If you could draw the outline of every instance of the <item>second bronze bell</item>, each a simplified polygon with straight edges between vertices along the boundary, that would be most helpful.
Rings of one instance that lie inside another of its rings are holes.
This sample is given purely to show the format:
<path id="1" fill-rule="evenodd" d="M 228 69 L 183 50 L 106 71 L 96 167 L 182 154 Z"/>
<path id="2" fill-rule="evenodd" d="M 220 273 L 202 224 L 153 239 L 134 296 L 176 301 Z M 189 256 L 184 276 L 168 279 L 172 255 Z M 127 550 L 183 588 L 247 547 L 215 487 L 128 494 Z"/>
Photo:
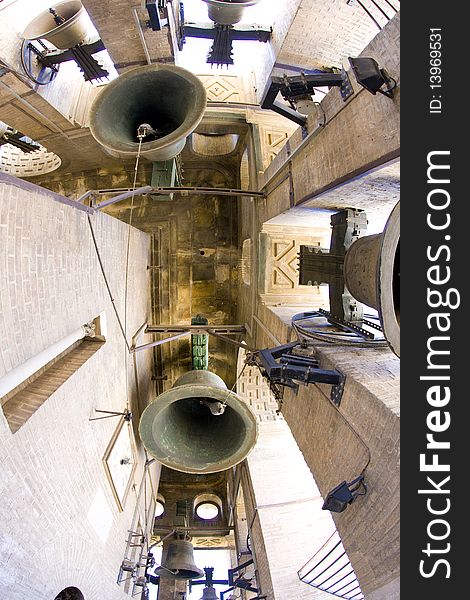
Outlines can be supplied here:
<path id="1" fill-rule="evenodd" d="M 155 573 L 161 577 L 169 579 L 176 579 L 180 580 L 201 578 L 205 573 L 195 565 L 193 547 L 187 539 L 175 539 L 168 544 L 166 555 L 163 557 L 161 566 L 156 569 Z"/>

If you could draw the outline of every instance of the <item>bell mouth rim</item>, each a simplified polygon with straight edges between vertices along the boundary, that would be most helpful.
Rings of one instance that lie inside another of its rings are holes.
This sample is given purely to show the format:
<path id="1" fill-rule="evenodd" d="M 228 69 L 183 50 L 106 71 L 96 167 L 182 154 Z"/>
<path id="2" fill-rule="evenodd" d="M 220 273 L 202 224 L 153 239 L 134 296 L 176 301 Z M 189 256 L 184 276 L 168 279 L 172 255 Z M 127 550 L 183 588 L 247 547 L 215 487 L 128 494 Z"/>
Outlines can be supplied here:
<path id="1" fill-rule="evenodd" d="M 392 210 L 385 226 L 379 256 L 377 276 L 377 286 L 378 310 L 385 338 L 396 355 L 400 358 L 400 325 L 396 316 L 396 309 L 393 291 L 393 286 L 394 270 L 397 250 L 400 239 L 400 203 L 398 202 Z"/>
<path id="2" fill-rule="evenodd" d="M 147 451 L 163 465 L 180 472 L 196 474 L 214 473 L 224 471 L 242 462 L 255 446 L 259 433 L 259 426 L 255 415 L 249 406 L 234 392 L 225 388 L 191 383 L 180 385 L 162 393 L 145 408 L 140 418 L 139 425 L 139 435 Z M 229 458 L 223 459 L 219 468 L 215 461 L 208 471 L 209 462 L 199 468 L 187 466 L 183 469 L 167 456 L 163 456 L 163 451 L 159 456 L 149 448 L 155 448 L 156 444 L 147 445 L 147 436 L 142 434 L 144 420 L 149 420 L 152 424 L 157 416 L 170 405 L 176 402 L 191 397 L 204 397 L 225 402 L 231 408 L 235 407 L 242 413 L 241 417 L 243 421 L 250 421 L 253 426 L 250 432 L 247 428 L 246 438 L 241 448 Z"/>
<path id="3" fill-rule="evenodd" d="M 139 142 L 115 142 L 111 145 L 101 134 L 96 125 L 96 116 L 112 90 L 116 90 L 127 82 L 145 73 L 158 72 L 169 72 L 181 76 L 184 80 L 189 80 L 194 87 L 193 94 L 194 99 L 182 124 L 172 132 L 156 140 L 142 144 L 140 153 L 144 158 L 147 154 L 151 154 L 157 150 L 162 151 L 174 145 L 180 139 L 184 147 L 186 137 L 192 133 L 203 119 L 207 101 L 207 95 L 203 82 L 195 75 L 186 69 L 175 65 L 159 64 L 151 64 L 132 68 L 107 84 L 102 91 L 95 99 L 92 106 L 89 127 L 91 133 L 98 143 L 111 151 L 129 155 L 129 159 L 135 157 L 139 148 Z"/>

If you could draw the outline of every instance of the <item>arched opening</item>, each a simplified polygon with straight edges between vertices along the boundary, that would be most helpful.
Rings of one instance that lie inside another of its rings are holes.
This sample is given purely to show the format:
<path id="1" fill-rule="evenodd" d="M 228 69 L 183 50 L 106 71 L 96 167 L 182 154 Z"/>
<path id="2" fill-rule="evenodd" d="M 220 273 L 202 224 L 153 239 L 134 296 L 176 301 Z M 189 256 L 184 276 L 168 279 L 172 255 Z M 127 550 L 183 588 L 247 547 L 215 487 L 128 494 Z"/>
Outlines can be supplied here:
<path id="1" fill-rule="evenodd" d="M 213 520 L 222 517 L 222 501 L 220 497 L 211 493 L 199 494 L 194 500 L 194 511 L 199 518 L 203 520 Z"/>
<path id="2" fill-rule="evenodd" d="M 192 145 L 194 152 L 206 156 L 212 156 L 227 155 L 234 151 L 237 145 L 239 138 L 238 134 L 223 134 L 193 133 L 192 138 Z"/>

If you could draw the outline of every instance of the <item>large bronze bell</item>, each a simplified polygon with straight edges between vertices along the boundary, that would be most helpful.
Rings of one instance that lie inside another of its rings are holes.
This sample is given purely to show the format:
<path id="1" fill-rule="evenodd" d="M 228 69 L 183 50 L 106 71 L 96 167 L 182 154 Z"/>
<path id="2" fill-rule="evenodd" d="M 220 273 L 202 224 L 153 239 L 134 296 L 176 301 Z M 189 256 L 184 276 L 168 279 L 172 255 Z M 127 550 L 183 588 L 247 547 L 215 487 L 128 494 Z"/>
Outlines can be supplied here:
<path id="1" fill-rule="evenodd" d="M 182 539 L 175 539 L 168 544 L 166 555 L 161 566 L 156 569 L 155 573 L 163 578 L 174 579 L 193 579 L 202 577 L 205 573 L 195 565 L 193 547 L 189 541 Z"/>
<path id="2" fill-rule="evenodd" d="M 376 309 L 379 315 L 385 337 L 396 355 L 400 357 L 400 207 L 398 203 L 392 211 L 382 234 L 361 237 L 351 245 L 345 256 L 344 265 L 344 277 L 347 288 L 354 297 L 361 302 Z"/>
<path id="3" fill-rule="evenodd" d="M 242 18 L 245 8 L 256 4 L 261 0 L 204 0 L 208 5 L 208 15 L 210 19 L 216 23 L 224 25 L 232 25 L 238 23 Z"/>
<path id="4" fill-rule="evenodd" d="M 237 394 L 228 390 L 222 379 L 210 371 L 194 369 L 179 378 L 171 389 L 159 395 L 143 412 L 139 425 L 140 436 L 147 451 L 162 464 L 177 471 L 200 474 L 223 471 L 241 462 L 255 445 L 258 433 L 256 417 L 248 405 Z"/>
<path id="5" fill-rule="evenodd" d="M 57 25 L 49 9 L 42 12 L 34 19 L 29 24 L 22 34 L 23 38 L 28 40 L 45 39 L 59 49 L 70 49 L 84 41 L 87 35 L 88 23 L 84 8 L 79 0 L 72 0 L 63 2 L 53 3 L 53 7 L 58 16 L 65 20 L 62 24 Z"/>
<path id="6" fill-rule="evenodd" d="M 200 79 L 185 69 L 173 65 L 153 64 L 129 70 L 105 86 L 95 99 L 90 109 L 90 131 L 99 144 L 112 156 L 123 159 L 137 157 L 140 142 L 138 133 L 143 125 L 150 134 L 143 137 L 139 155 L 153 162 L 169 161 L 182 151 L 187 137 L 197 126 L 203 117 L 206 105 L 206 91 Z"/>

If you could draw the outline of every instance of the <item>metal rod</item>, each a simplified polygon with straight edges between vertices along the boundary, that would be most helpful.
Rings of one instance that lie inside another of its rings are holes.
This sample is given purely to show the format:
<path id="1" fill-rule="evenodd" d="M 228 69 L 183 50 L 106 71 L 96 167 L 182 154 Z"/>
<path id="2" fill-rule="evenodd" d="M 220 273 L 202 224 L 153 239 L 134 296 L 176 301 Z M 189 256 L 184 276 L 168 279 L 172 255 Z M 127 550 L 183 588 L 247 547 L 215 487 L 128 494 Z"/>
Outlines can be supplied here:
<path id="1" fill-rule="evenodd" d="M 91 222 L 90 215 L 87 215 L 88 222 L 93 241 L 94 246 L 96 254 L 100 267 L 105 283 L 114 311 L 128 351 L 130 351 L 130 347 L 126 337 L 126 333 L 123 327 L 115 302 L 113 295 L 110 288 L 108 280 L 106 275 L 97 243 L 96 238 L 93 227 Z"/>
<path id="2" fill-rule="evenodd" d="M 394 11 L 396 14 L 398 11 L 398 9 L 393 6 L 393 5 L 389 0 L 385 0 L 385 1 Z"/>
<path id="3" fill-rule="evenodd" d="M 199 195 L 215 195 L 238 196 L 253 196 L 263 198 L 264 196 L 263 192 L 251 190 L 245 190 L 229 188 L 219 188 L 179 186 L 173 187 L 162 187 L 152 188 L 152 194 L 156 194 L 167 195 L 172 192 L 188 195 L 194 194 Z"/>
<path id="4" fill-rule="evenodd" d="M 106 413 L 106 416 L 101 417 L 89 418 L 89 421 L 99 420 L 103 419 L 110 418 L 117 416 L 122 416 L 126 417 L 129 413 L 127 412 L 123 412 L 107 411 L 103 410 L 95 409 L 95 412 L 100 413 Z"/>
<path id="5" fill-rule="evenodd" d="M 184 331 L 194 333 L 208 333 L 210 330 L 217 333 L 221 333 L 226 335 L 235 334 L 246 333 L 245 326 L 243 325 L 169 325 L 171 324 L 153 325 L 149 324 L 146 329 L 146 333 L 175 333 Z"/>
<path id="6" fill-rule="evenodd" d="M 354 574 L 354 571 L 351 567 L 351 570 L 345 575 L 332 585 L 331 586 L 330 585 L 328 589 L 330 589 L 336 585 L 347 577 L 352 574 Z M 354 580 L 353 580 L 349 582 L 348 582 L 338 589 L 337 589 L 335 593 L 339 592 L 343 589 L 354 583 Z"/>
<path id="7" fill-rule="evenodd" d="M 150 348 L 162 345 L 176 340 L 186 336 L 190 334 L 190 330 L 162 340 L 158 340 L 154 342 L 140 346 L 134 347 L 131 348 L 131 352 L 135 353 L 136 352 L 144 350 Z"/>
<path id="8" fill-rule="evenodd" d="M 139 17 L 137 12 L 137 8 L 133 7 L 132 11 L 135 23 L 136 24 L 143 50 L 146 58 L 147 64 L 152 64 L 150 55 L 144 35 L 141 25 Z"/>
<path id="9" fill-rule="evenodd" d="M 146 193 L 150 193 L 152 190 L 151 186 L 144 186 L 139 188 L 133 189 L 118 195 L 113 198 L 103 201 L 94 206 L 95 210 L 98 210 L 110 205 L 126 199 L 134 195 L 138 195 Z"/>
<path id="10" fill-rule="evenodd" d="M 271 340 L 279 346 L 281 345 L 281 341 L 277 339 L 265 325 L 256 315 L 252 315 L 255 322 L 259 325 Z"/>
<path id="11" fill-rule="evenodd" d="M 324 561 L 333 553 L 336 548 L 340 546 L 342 540 L 339 540 L 333 548 L 319 561 L 302 577 L 305 578 L 313 571 Z M 335 563 L 330 563 L 326 568 L 314 577 L 311 581 L 315 581 L 317 579 L 325 572 Z M 347 552 L 343 552 L 335 561 L 335 562 L 344 556 Z"/>
<path id="12" fill-rule="evenodd" d="M 95 192 L 92 190 L 90 190 L 80 196 L 76 201 L 77 202 L 81 203 L 90 196 L 92 196 Z"/>
<path id="13" fill-rule="evenodd" d="M 382 28 L 378 22 L 374 17 L 364 5 L 360 0 L 357 0 L 358 3 L 380 30 L 382 30 Z"/>
<path id="14" fill-rule="evenodd" d="M 211 335 L 229 343 L 237 346 L 251 352 L 255 352 L 257 350 L 244 343 L 235 341 L 230 338 L 223 335 L 214 331 L 208 330 L 208 333 Z"/>
<path id="15" fill-rule="evenodd" d="M 97 210 L 125 199 L 135 194 L 168 195 L 171 193 L 178 193 L 184 195 L 208 195 L 227 196 L 254 197 L 265 198 L 265 193 L 258 191 L 227 188 L 190 187 L 186 186 L 161 187 L 144 186 L 133 190 L 126 188 L 95 190 L 91 190 L 80 196 L 79 201 L 82 201 L 90 195 L 94 194 L 105 195 L 118 193 L 119 195 L 101 202 L 93 207 Z"/>
<path id="16" fill-rule="evenodd" d="M 349 562 L 344 564 L 343 564 L 339 569 L 327 577 L 325 580 L 318 584 L 317 583 L 318 587 L 323 586 L 331 579 L 345 568 L 346 568 L 352 564 Z M 341 581 L 344 577 L 342 579 L 336 580 L 327 588 L 325 588 L 325 591 L 327 591 Z M 331 563 L 330 567 L 334 565 L 337 561 L 336 561 L 332 563 Z"/>
<path id="17" fill-rule="evenodd" d="M 387 14 L 382 8 L 375 0 L 371 0 L 371 1 L 378 10 L 384 15 L 387 20 L 390 20 L 390 18 Z"/>
<path id="18" fill-rule="evenodd" d="M 197 527 L 193 526 L 189 527 L 188 526 L 182 527 L 184 526 L 177 526 L 178 531 L 201 531 L 204 527 Z M 155 530 L 156 532 L 160 531 L 169 530 L 171 529 L 173 532 L 175 528 L 170 526 L 163 526 L 156 525 Z M 212 535 L 214 531 L 219 531 L 232 530 L 236 528 L 233 526 L 224 526 L 219 528 L 214 529 L 211 534 Z"/>
<path id="19" fill-rule="evenodd" d="M 225 594 L 226 594 L 234 590 L 235 588 L 236 587 L 231 587 L 221 592 L 220 595 L 221 600 L 225 600 Z"/>

